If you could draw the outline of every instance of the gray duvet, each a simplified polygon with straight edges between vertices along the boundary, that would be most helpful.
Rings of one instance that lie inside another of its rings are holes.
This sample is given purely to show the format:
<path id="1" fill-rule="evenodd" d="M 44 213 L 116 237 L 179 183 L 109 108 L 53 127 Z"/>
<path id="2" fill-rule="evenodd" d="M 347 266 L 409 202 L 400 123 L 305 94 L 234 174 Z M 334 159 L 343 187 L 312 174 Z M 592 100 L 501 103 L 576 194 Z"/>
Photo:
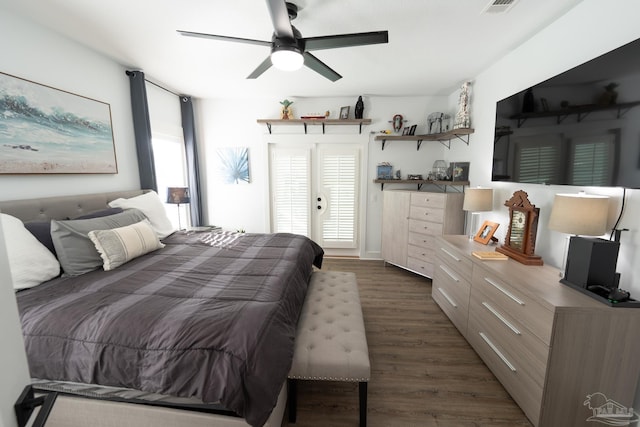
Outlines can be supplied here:
<path id="1" fill-rule="evenodd" d="M 176 233 L 163 241 L 167 247 L 132 261 L 110 272 L 98 270 L 77 277 L 59 278 L 17 294 L 31 376 L 37 378 L 117 386 L 184 397 L 196 396 L 205 402 L 219 402 L 255 426 L 262 425 L 270 415 L 291 365 L 296 324 L 304 299 L 313 263 L 320 268 L 323 253 L 320 247 L 305 237 L 289 234 L 251 234 L 199 233 L 188 235 Z"/>

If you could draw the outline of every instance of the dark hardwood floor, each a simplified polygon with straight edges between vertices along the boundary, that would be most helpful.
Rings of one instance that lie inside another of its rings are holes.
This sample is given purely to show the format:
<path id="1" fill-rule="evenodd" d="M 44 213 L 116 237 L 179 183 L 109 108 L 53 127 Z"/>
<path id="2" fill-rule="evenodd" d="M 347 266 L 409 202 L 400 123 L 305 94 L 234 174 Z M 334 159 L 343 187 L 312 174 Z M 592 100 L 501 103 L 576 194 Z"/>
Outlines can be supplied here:
<path id="1" fill-rule="evenodd" d="M 439 426 L 531 426 L 527 418 L 461 335 L 431 298 L 431 280 L 379 261 L 363 261 L 354 259 L 326 258 L 322 270 L 354 271 L 357 275 L 366 330 L 372 371 L 368 391 L 368 423 L 369 427 Z M 298 415 L 296 424 L 290 424 L 285 420 L 283 425 L 291 427 L 358 426 L 358 384 L 312 381 L 298 383 Z"/>

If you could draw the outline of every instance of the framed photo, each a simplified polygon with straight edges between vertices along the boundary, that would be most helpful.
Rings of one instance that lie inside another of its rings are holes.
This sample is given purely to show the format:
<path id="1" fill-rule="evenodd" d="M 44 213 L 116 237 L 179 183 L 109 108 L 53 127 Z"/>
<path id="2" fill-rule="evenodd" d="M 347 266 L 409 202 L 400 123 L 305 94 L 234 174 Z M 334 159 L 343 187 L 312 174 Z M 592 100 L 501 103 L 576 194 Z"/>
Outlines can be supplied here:
<path id="1" fill-rule="evenodd" d="M 112 126 L 110 104 L 3 73 L 0 73 L 0 91 L 2 102 L 0 117 L 0 174 L 118 174 Z"/>
<path id="2" fill-rule="evenodd" d="M 342 106 L 340 110 L 340 119 L 348 119 L 349 117 L 350 106 Z"/>
<path id="3" fill-rule="evenodd" d="M 452 182 L 469 181 L 469 174 L 470 162 L 450 162 L 450 174 Z"/>
<path id="4" fill-rule="evenodd" d="M 403 128 L 403 132 L 402 134 L 403 136 L 410 135 L 410 127 L 405 127 Z"/>
<path id="5" fill-rule="evenodd" d="M 410 127 L 408 135 L 415 135 L 415 133 L 417 126 L 416 124 L 415 124 Z"/>
<path id="6" fill-rule="evenodd" d="M 499 224 L 494 222 L 488 221 L 484 221 L 484 222 L 474 237 L 474 241 L 481 243 L 486 245 L 491 239 L 495 232 L 499 226 Z"/>
<path id="7" fill-rule="evenodd" d="M 217 149 L 218 159 L 219 160 L 217 172 L 221 181 L 226 184 L 248 184 L 252 181 L 250 179 L 249 158 L 248 147 L 226 147 Z"/>

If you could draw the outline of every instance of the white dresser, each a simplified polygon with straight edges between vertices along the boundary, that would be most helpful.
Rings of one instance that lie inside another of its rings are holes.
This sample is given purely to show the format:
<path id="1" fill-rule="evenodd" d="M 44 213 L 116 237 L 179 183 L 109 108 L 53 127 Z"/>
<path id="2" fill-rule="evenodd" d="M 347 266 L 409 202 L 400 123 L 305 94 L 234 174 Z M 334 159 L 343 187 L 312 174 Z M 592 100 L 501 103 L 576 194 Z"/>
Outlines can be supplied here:
<path id="1" fill-rule="evenodd" d="M 464 220 L 464 213 L 462 206 L 464 197 L 464 193 L 442 193 L 399 190 L 385 190 L 383 194 L 382 239 L 382 257 L 386 261 L 428 277 L 433 277 L 434 271 L 434 245 L 435 237 L 445 234 L 463 234 Z"/>
<path id="2" fill-rule="evenodd" d="M 632 407 L 640 372 L 640 309 L 610 307 L 559 283 L 558 270 L 545 266 L 527 266 L 510 259 L 505 261 L 482 261 L 472 256 L 472 251 L 486 251 L 495 249 L 469 240 L 467 236 L 444 236 L 439 238 L 435 248 L 437 263 L 432 290 L 432 297 L 476 351 L 535 426 L 550 427 L 588 426 L 595 423 L 586 421 L 594 412 L 585 403 L 589 395 L 599 393 L 627 408 Z"/>

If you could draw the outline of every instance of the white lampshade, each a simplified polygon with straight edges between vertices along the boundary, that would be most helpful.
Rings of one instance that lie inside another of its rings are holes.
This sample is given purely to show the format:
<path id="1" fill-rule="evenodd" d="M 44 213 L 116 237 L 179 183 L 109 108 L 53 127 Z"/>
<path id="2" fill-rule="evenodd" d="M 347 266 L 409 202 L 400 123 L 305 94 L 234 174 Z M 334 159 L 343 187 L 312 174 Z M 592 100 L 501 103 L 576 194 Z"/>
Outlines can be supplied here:
<path id="1" fill-rule="evenodd" d="M 473 212 L 493 211 L 493 190 L 490 188 L 470 188 L 465 191 L 463 206 L 463 210 Z"/>
<path id="2" fill-rule="evenodd" d="M 608 196 L 588 195 L 582 192 L 578 194 L 556 194 L 551 213 L 548 228 L 552 230 L 575 235 L 599 236 L 604 234 L 607 230 L 608 204 Z"/>
<path id="3" fill-rule="evenodd" d="M 293 49 L 285 49 L 281 48 L 273 51 L 270 56 L 272 64 L 274 67 L 284 71 L 293 71 L 297 70 L 301 68 L 304 62 L 304 58 L 301 53 L 297 50 Z"/>

